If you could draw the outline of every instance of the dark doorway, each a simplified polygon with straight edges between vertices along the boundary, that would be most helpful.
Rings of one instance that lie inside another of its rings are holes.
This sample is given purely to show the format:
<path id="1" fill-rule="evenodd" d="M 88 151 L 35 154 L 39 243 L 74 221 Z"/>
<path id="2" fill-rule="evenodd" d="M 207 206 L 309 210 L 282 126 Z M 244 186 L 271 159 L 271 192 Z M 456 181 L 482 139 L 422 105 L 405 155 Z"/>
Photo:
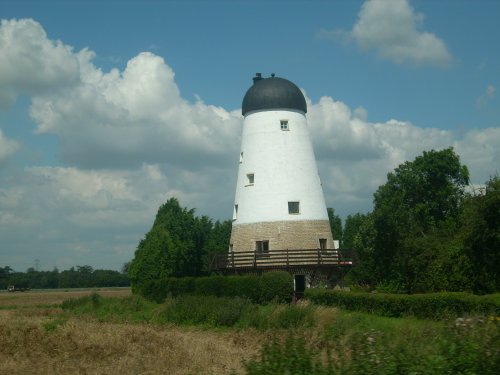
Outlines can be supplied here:
<path id="1" fill-rule="evenodd" d="M 296 298 L 300 298 L 303 297 L 305 290 L 306 286 L 305 275 L 294 275 L 294 294 Z"/>

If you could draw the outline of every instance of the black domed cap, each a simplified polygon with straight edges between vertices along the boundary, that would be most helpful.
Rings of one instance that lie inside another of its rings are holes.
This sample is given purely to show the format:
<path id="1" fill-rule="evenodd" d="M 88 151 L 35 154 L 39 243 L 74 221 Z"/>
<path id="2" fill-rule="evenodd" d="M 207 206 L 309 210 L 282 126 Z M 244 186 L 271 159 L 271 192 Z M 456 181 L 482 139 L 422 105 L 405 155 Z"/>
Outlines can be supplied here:
<path id="1" fill-rule="evenodd" d="M 242 113 L 244 116 L 249 112 L 258 110 L 275 109 L 287 109 L 298 110 L 307 113 L 307 106 L 304 96 L 298 87 L 293 83 L 287 79 L 276 77 L 262 78 L 259 72 L 254 79 L 254 84 L 249 88 L 244 97 L 242 105 Z"/>

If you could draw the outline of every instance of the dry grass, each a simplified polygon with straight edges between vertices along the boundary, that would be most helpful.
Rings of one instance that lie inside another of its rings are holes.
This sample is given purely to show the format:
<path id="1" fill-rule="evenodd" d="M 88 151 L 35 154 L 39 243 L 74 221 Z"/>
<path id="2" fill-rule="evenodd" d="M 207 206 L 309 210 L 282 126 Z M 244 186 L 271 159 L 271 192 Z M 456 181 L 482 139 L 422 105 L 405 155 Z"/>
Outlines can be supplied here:
<path id="1" fill-rule="evenodd" d="M 91 292 L 78 291 L 60 292 L 35 292 L 21 293 L 10 296 L 0 295 L 0 306 L 9 306 L 9 309 L 0 310 L 0 374 L 183 374 L 230 374 L 233 370 L 242 373 L 242 359 L 250 357 L 258 352 L 262 342 L 268 339 L 267 334 L 253 331 L 223 331 L 181 328 L 173 326 L 159 326 L 144 324 L 116 324 L 68 318 L 57 307 L 40 307 L 58 303 L 67 298 L 79 297 Z M 123 291 L 98 291 L 103 296 L 115 293 L 125 295 L 131 292 Z"/>
<path id="2" fill-rule="evenodd" d="M 129 296 L 131 292 L 130 288 L 110 288 L 108 289 L 69 289 L 47 290 L 37 290 L 25 292 L 16 292 L 12 293 L 4 292 L 0 292 L 0 308 L 5 307 L 21 307 L 43 305 L 53 305 L 60 304 L 65 300 L 71 298 L 77 298 L 85 296 L 97 291 L 102 297 L 122 297 Z"/>

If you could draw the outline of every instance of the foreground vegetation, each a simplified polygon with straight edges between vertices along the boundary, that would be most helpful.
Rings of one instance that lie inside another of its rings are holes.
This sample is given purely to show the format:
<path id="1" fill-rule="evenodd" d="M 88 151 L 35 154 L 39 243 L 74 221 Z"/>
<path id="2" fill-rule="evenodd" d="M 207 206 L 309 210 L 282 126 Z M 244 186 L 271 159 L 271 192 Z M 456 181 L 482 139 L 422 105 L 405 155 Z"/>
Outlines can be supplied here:
<path id="1" fill-rule="evenodd" d="M 122 289 L 96 292 L 86 291 L 53 293 L 43 301 L 43 293 L 22 293 L 17 303 L 12 303 L 12 294 L 0 293 L 0 373 L 24 374 L 37 373 L 89 373 L 252 374 L 495 374 L 500 365 L 500 333 L 498 317 L 480 315 L 455 317 L 444 320 L 421 320 L 410 317 L 391 318 L 310 304 L 306 301 L 297 305 L 275 304 L 258 305 L 241 298 L 184 295 L 166 298 L 164 303 L 154 303 Z M 31 296 L 30 300 L 22 302 L 22 296 Z"/>
<path id="2" fill-rule="evenodd" d="M 301 305 L 281 305 L 277 304 L 257 305 L 240 298 L 204 296 L 183 296 L 167 298 L 165 303 L 157 305 L 135 296 L 119 300 L 108 300 L 95 294 L 87 297 L 63 302 L 64 309 L 80 316 L 90 315 L 101 321 L 131 321 L 161 324 L 170 323 L 182 325 L 201 325 L 205 327 L 234 327 L 252 336 L 253 329 L 262 332 L 272 332 L 272 338 L 263 344 L 259 354 L 243 360 L 245 374 L 455 374 L 496 374 L 500 364 L 500 333 L 497 316 L 477 316 L 461 317 L 445 321 L 424 321 L 413 318 L 389 318 L 354 312 L 346 312 L 306 303 Z"/>

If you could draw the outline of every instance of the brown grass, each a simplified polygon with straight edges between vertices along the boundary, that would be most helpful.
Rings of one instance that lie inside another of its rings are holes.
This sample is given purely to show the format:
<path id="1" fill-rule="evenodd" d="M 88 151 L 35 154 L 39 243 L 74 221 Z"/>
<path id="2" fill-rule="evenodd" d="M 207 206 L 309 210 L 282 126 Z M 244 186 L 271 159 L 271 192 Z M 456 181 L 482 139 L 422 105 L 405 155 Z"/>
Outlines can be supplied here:
<path id="1" fill-rule="evenodd" d="M 71 298 L 77 298 L 85 296 L 97 291 L 102 297 L 124 297 L 131 294 L 130 288 L 105 288 L 100 289 L 68 289 L 46 290 L 36 290 L 24 292 L 12 292 L 14 293 L 4 292 L 0 292 L 0 308 L 5 307 L 19 307 L 43 305 L 51 305 L 60 304 L 65 300 Z"/>
<path id="2" fill-rule="evenodd" d="M 40 307 L 40 304 L 49 305 L 61 302 L 63 299 L 78 297 L 93 291 L 60 292 L 26 292 L 10 296 L 0 295 L 0 306 L 9 306 L 9 309 L 0 310 L 0 374 L 194 374 L 229 374 L 234 370 L 241 374 L 243 368 L 241 360 L 256 354 L 259 350 L 262 342 L 268 339 L 267 334 L 248 330 L 244 331 L 223 331 L 181 328 L 173 326 L 160 326 L 144 324 L 117 324 L 67 318 L 58 307 Z M 113 293 L 131 293 L 127 291 L 99 291 L 99 294 L 108 296 Z"/>

